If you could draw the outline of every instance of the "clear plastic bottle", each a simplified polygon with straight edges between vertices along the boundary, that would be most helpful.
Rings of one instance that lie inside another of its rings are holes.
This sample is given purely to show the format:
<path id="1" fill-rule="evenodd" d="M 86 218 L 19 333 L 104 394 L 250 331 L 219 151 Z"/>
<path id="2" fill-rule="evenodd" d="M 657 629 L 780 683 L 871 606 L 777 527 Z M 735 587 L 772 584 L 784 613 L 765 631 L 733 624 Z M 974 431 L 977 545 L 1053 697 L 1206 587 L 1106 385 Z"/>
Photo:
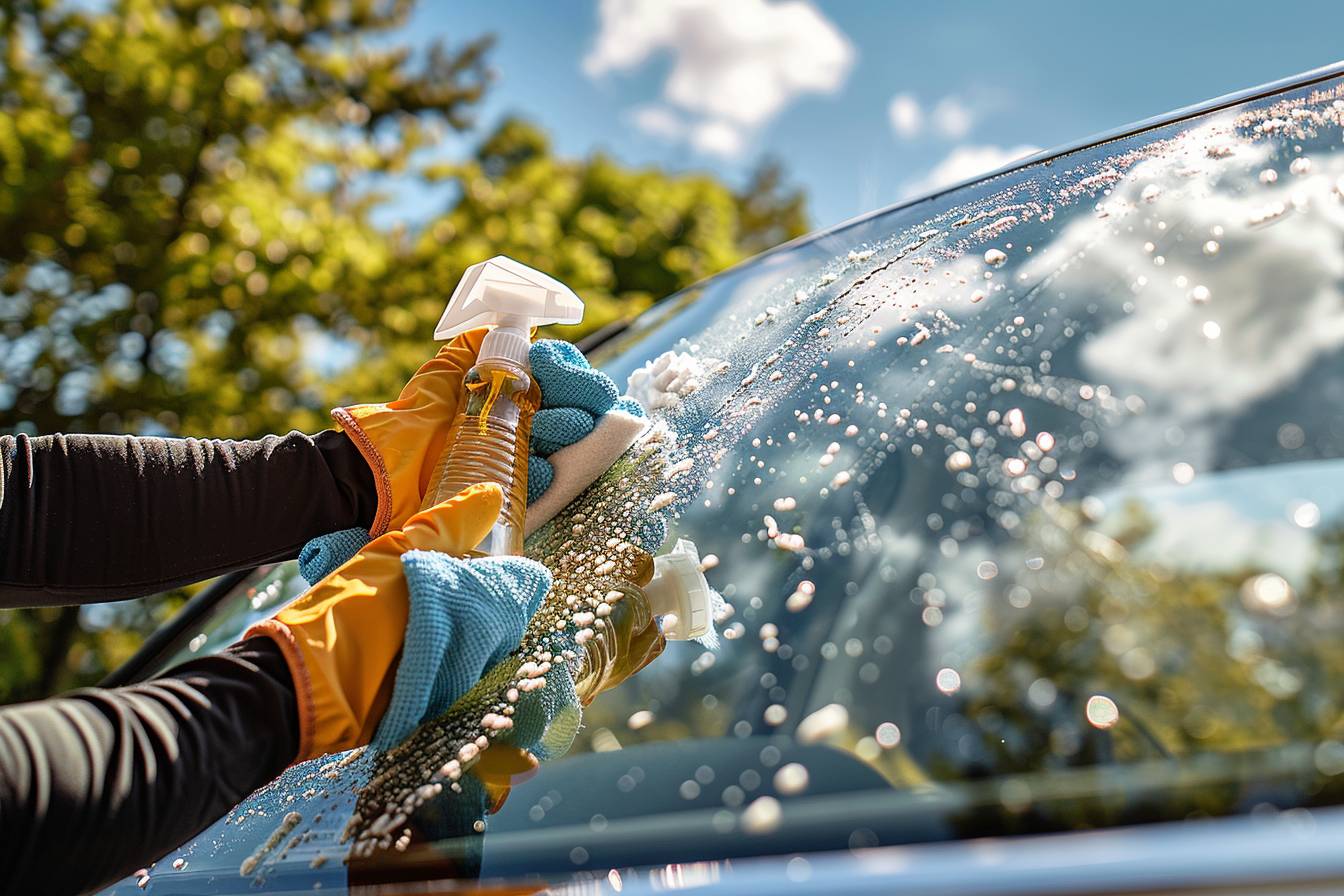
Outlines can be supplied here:
<path id="1" fill-rule="evenodd" d="M 602 620 L 603 625 L 595 630 L 593 636 L 583 641 L 580 647 L 583 658 L 575 683 L 575 690 L 583 704 L 587 705 L 600 693 L 627 677 L 633 670 L 624 669 L 643 658 L 634 656 L 632 641 L 640 632 L 635 629 L 638 624 L 652 619 L 653 611 L 640 585 L 646 585 L 652 571 L 653 559 L 645 553 L 641 559 L 647 565 L 648 575 L 636 575 L 641 581 L 632 582 L 620 580 L 610 584 L 608 599 L 612 607 L 611 613 Z"/>
<path id="2" fill-rule="evenodd" d="M 583 304 L 564 284 L 502 255 L 468 268 L 452 296 L 434 334 L 444 340 L 476 326 L 494 325 L 482 340 L 477 362 L 464 378 L 457 416 L 451 422 L 444 452 L 439 459 L 422 507 L 431 507 L 476 484 L 493 481 L 505 491 L 500 517 L 484 540 L 468 556 L 492 556 L 523 553 L 527 490 L 527 465 L 531 420 L 538 407 L 528 364 L 531 328 L 552 323 L 575 323 L 582 318 Z"/>
<path id="3" fill-rule="evenodd" d="M 619 580 L 611 584 L 609 602 L 612 611 L 603 619 L 603 625 L 581 644 L 583 660 L 575 685 L 578 696 L 586 704 L 603 691 L 618 684 L 637 670 L 646 658 L 653 641 L 641 627 L 644 621 L 657 616 L 662 634 L 669 640 L 688 640 L 706 635 L 711 627 L 712 590 L 704 577 L 694 542 L 680 538 L 671 552 L 655 557 L 639 551 L 631 581 Z"/>
<path id="4" fill-rule="evenodd" d="M 478 556 L 520 555 L 523 551 L 525 510 L 527 502 L 527 461 L 531 422 L 538 403 L 530 394 L 531 378 L 520 366 L 498 358 L 476 364 L 464 378 L 465 397 L 449 431 L 446 445 L 425 498 L 425 507 L 439 503 L 475 484 L 493 481 L 504 490 L 504 501 L 500 516 L 487 537 L 472 554 Z"/>

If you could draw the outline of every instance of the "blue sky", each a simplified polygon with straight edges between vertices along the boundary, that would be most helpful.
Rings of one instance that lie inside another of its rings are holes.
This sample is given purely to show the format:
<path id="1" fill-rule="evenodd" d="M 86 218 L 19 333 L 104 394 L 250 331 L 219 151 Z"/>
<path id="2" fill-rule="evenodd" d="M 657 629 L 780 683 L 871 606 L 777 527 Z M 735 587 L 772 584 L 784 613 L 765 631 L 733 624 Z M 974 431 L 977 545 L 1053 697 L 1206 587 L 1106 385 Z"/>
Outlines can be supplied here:
<path id="1" fill-rule="evenodd" d="M 447 140 L 444 155 L 464 154 L 473 138 L 506 114 L 520 114 L 546 127 L 560 153 L 582 155 L 600 149 L 627 163 L 712 171 L 739 184 L 763 153 L 781 158 L 794 180 L 808 191 L 813 221 L 823 227 L 879 207 L 940 181 L 964 177 L 1035 147 L 1047 148 L 1192 103 L 1327 64 L 1344 56 L 1344 1 L 1300 0 L 1290 4 L 1133 0 L 1117 3 L 1012 0 L 1008 2 L 770 2 L 766 0 L 611 0 L 592 2 L 422 0 L 404 36 L 416 43 L 438 36 L 453 44 L 489 31 L 499 40 L 491 58 L 499 76 L 478 114 L 478 133 Z M 406 195 L 389 211 L 397 217 L 418 218 L 443 196 Z"/>

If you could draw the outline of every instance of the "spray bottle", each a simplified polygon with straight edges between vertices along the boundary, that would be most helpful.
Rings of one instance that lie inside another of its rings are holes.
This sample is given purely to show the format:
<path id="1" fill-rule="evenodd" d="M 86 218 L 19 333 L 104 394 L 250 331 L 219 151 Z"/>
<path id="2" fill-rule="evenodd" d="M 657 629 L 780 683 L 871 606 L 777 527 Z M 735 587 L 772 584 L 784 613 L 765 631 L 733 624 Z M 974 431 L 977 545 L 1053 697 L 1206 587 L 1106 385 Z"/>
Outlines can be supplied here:
<path id="1" fill-rule="evenodd" d="M 434 506 L 472 485 L 484 482 L 498 483 L 505 495 L 500 517 L 472 556 L 522 555 L 527 489 L 527 462 L 531 420 L 538 407 L 529 396 L 532 383 L 529 363 L 530 329 L 548 324 L 580 322 L 584 310 L 582 301 L 565 284 L 502 255 L 470 266 L 457 286 L 435 330 L 435 339 L 447 339 L 475 327 L 493 325 L 482 341 L 476 364 L 466 373 L 460 404 L 422 507 Z"/>
<path id="2" fill-rule="evenodd" d="M 476 363 L 464 377 L 464 392 L 422 507 L 430 507 L 479 482 L 494 482 L 501 486 L 505 498 L 499 519 L 471 556 L 522 555 L 527 489 L 527 464 L 531 419 L 537 408 L 531 397 L 530 329 L 550 323 L 579 323 L 584 309 L 582 301 L 563 283 L 502 255 L 469 267 L 455 290 L 434 332 L 437 339 L 447 339 L 474 327 L 493 326 L 483 339 Z M 657 557 L 646 556 L 634 581 L 617 588 L 629 605 L 616 616 L 631 619 L 659 617 L 665 637 L 675 640 L 695 639 L 710 631 L 711 590 L 701 571 L 693 542 L 681 538 L 671 553 Z M 624 658 L 620 656 L 621 637 L 600 637 L 586 643 L 582 689 L 594 695 Z"/>
<path id="3" fill-rule="evenodd" d="M 700 567 L 700 561 L 694 542 L 679 538 L 672 551 L 654 558 L 641 552 L 630 581 L 618 581 L 606 597 L 609 606 L 614 605 L 606 619 L 605 628 L 599 635 L 582 642 L 583 662 L 575 684 L 576 693 L 586 704 L 608 687 L 609 682 L 621 680 L 629 674 L 624 665 L 639 661 L 640 657 L 624 656 L 621 647 L 630 643 L 629 627 L 637 620 L 657 617 L 663 636 L 669 640 L 688 640 L 702 637 L 711 631 L 711 589 Z"/>

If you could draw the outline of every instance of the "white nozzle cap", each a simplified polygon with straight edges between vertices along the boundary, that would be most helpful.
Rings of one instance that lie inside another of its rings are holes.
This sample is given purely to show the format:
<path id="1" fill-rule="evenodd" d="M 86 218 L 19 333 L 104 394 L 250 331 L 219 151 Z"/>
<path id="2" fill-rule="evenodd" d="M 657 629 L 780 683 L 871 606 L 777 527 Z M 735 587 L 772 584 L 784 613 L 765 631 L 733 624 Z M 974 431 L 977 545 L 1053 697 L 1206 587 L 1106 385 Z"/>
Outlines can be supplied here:
<path id="1" fill-rule="evenodd" d="M 499 255 L 468 268 L 453 293 L 434 331 L 435 339 L 445 340 L 474 327 L 493 325 L 507 331 L 520 332 L 525 342 L 529 328 L 555 323 L 566 324 L 578 323 L 583 317 L 584 304 L 575 293 L 559 281 L 503 255 Z"/>
<path id="2" fill-rule="evenodd" d="M 711 630 L 711 589 L 700 567 L 700 560 L 695 544 L 687 539 L 678 539 L 672 551 L 654 558 L 653 580 L 643 589 L 653 615 L 663 617 L 663 635 L 670 640 L 688 640 L 703 636 Z"/>

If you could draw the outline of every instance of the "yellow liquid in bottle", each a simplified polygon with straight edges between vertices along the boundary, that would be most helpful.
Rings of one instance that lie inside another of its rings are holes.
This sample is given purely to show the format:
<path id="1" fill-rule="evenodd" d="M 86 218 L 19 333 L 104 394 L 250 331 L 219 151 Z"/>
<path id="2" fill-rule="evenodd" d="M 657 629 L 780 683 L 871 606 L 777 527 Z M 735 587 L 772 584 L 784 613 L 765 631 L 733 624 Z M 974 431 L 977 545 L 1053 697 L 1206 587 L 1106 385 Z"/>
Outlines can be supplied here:
<path id="1" fill-rule="evenodd" d="M 499 484 L 505 495 L 499 519 L 481 544 L 468 556 L 522 555 L 524 540 L 524 523 L 527 500 L 527 458 L 532 417 L 537 408 L 529 394 L 530 378 L 521 367 L 497 359 L 476 365 L 463 380 L 467 394 L 448 432 L 447 444 L 425 498 L 426 507 L 445 501 L 472 485 L 488 482 Z"/>
<path id="2" fill-rule="evenodd" d="M 631 581 L 623 579 L 603 582 L 602 587 L 621 594 L 602 626 L 594 628 L 594 635 L 582 644 L 583 661 L 575 683 L 576 693 L 585 704 L 612 685 L 628 676 L 633 658 L 628 655 L 631 639 L 651 617 L 650 607 L 642 589 L 652 576 L 652 557 L 640 550 Z"/>

